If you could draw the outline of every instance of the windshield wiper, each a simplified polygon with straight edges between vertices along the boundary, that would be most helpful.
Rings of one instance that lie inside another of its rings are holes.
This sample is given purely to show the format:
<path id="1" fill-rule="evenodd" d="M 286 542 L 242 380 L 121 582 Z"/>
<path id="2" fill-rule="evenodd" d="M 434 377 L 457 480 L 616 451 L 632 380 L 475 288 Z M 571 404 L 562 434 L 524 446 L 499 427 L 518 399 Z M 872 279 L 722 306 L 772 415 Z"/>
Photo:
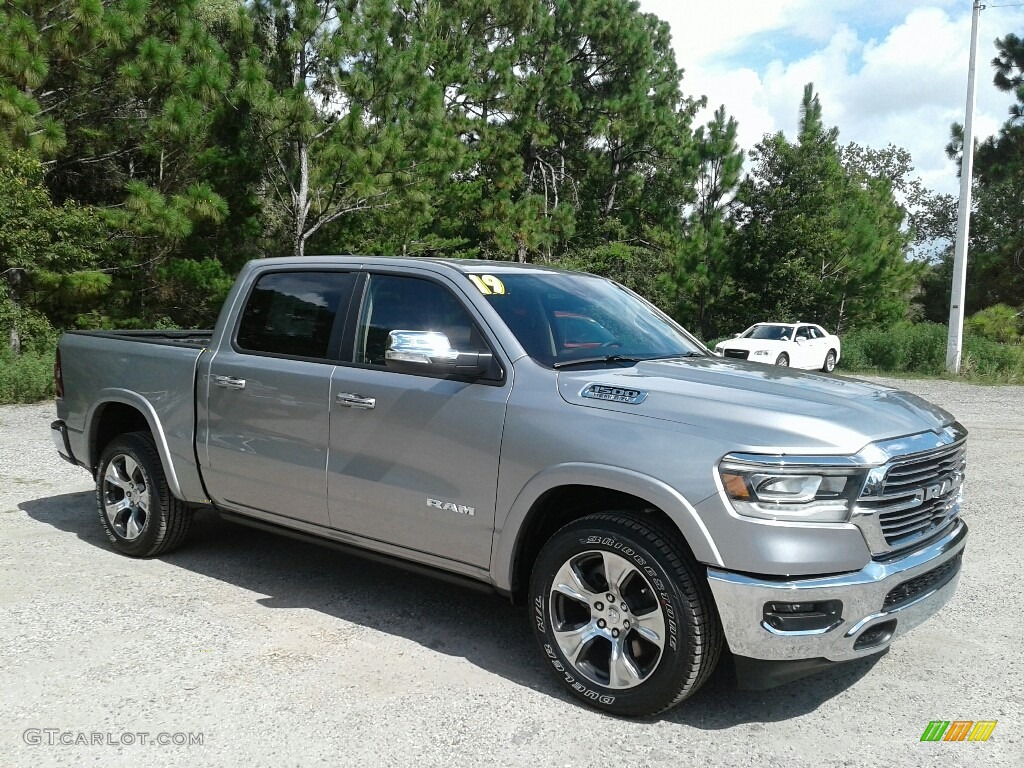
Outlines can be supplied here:
<path id="1" fill-rule="evenodd" d="M 687 352 L 668 355 L 655 357 L 643 358 L 643 360 L 666 360 L 687 358 L 700 357 L 706 357 L 707 355 L 698 351 L 691 351 Z"/>
<path id="2" fill-rule="evenodd" d="M 574 366 L 590 364 L 607 363 L 634 363 L 647 359 L 614 354 L 599 357 L 583 358 L 574 360 L 562 361 L 554 363 L 553 367 L 557 369 Z"/>

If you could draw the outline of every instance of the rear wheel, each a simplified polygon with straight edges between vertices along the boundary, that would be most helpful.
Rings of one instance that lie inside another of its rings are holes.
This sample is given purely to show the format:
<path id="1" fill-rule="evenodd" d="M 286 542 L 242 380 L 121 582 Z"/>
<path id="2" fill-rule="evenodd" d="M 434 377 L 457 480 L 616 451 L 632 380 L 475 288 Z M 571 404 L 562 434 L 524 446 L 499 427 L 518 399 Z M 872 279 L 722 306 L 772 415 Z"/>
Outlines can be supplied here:
<path id="1" fill-rule="evenodd" d="M 187 534 L 193 511 L 170 493 L 159 456 L 151 436 L 143 431 L 120 435 L 113 439 L 101 455 L 96 474 L 98 514 L 104 530 L 115 549 L 125 554 L 137 557 L 152 557 L 171 550 L 181 544 Z"/>
<path id="2" fill-rule="evenodd" d="M 789 357 L 786 353 L 782 353 L 776 358 L 775 365 L 784 367 L 788 367 L 790 363 Z"/>
<path id="3" fill-rule="evenodd" d="M 604 513 L 585 517 L 562 528 L 544 545 L 534 568 L 530 588 L 534 630 L 544 656 L 567 691 L 591 705 L 618 715 L 639 716 L 654 714 L 671 707 L 694 693 L 714 670 L 721 648 L 721 632 L 707 583 L 678 534 L 636 513 Z"/>
<path id="4" fill-rule="evenodd" d="M 830 350 L 827 354 L 821 370 L 828 373 L 833 372 L 836 366 L 837 358 L 835 350 Z"/>

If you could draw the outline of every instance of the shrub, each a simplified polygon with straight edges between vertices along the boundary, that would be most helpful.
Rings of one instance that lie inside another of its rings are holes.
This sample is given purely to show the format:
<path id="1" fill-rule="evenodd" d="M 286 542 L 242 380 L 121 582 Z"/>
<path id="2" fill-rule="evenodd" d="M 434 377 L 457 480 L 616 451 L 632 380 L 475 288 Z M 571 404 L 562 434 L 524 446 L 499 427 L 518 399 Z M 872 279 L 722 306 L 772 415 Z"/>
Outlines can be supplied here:
<path id="1" fill-rule="evenodd" d="M 839 365 L 850 372 L 871 372 L 936 376 L 944 375 L 947 337 L 947 326 L 930 323 L 912 324 L 902 323 L 887 329 L 861 329 L 845 335 L 842 339 L 842 357 Z M 1009 383 L 1024 380 L 1024 347 L 1007 345 L 978 336 L 969 334 L 965 336 L 961 372 L 965 377 L 983 381 Z"/>
<path id="2" fill-rule="evenodd" d="M 1015 344 L 1021 342 L 1021 333 L 1024 328 L 1024 319 L 1021 312 L 1005 304 L 997 304 L 979 311 L 966 320 L 966 329 L 968 333 L 992 341 L 1007 344 Z"/>
<path id="3" fill-rule="evenodd" d="M 28 351 L 16 356 L 4 349 L 0 354 L 0 403 L 32 403 L 55 397 L 53 377 L 54 351 L 43 352 Z"/>

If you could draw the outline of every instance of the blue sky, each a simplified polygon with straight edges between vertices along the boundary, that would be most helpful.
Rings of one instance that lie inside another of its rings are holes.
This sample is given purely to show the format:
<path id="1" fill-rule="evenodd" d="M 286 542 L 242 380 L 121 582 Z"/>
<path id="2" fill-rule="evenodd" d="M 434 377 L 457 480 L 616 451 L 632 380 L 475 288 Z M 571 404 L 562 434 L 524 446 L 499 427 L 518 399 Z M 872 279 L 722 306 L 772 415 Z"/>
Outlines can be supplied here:
<path id="1" fill-rule="evenodd" d="M 951 122 L 964 119 L 972 0 L 723 0 L 711 3 L 692 0 L 639 0 L 642 11 L 654 13 L 670 23 L 678 64 L 686 70 L 682 88 L 687 95 L 707 95 L 710 111 L 722 103 L 740 123 L 740 142 L 747 150 L 766 134 L 780 130 L 793 137 L 804 83 L 812 81 L 820 95 L 826 123 L 839 127 L 841 143 L 852 141 L 880 148 L 892 143 L 910 150 L 924 184 L 941 192 L 957 192 L 955 168 L 944 155 Z M 990 61 L 994 55 L 993 40 L 1009 32 L 1024 33 L 1024 6 L 998 7 L 1016 0 L 994 0 L 981 14 L 978 63 L 978 104 L 974 128 L 979 139 L 996 131 L 1004 121 L 1012 99 L 993 88 Z"/>

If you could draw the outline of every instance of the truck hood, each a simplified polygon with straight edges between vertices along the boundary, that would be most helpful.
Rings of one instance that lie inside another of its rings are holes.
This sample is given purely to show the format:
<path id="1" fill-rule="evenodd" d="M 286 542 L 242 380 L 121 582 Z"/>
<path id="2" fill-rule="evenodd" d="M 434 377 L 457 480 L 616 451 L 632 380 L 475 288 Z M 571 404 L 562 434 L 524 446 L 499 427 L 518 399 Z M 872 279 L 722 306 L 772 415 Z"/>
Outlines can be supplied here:
<path id="1" fill-rule="evenodd" d="M 910 393 L 859 380 L 708 357 L 639 362 L 631 367 L 565 370 L 558 373 L 558 390 L 563 399 L 572 405 L 675 422 L 736 447 L 731 450 L 783 454 L 815 453 L 851 455 L 873 441 L 940 429 L 955 419 L 947 412 Z M 594 384 L 600 397 L 623 397 L 600 387 L 642 392 L 640 403 L 601 399 L 583 395 Z"/>

